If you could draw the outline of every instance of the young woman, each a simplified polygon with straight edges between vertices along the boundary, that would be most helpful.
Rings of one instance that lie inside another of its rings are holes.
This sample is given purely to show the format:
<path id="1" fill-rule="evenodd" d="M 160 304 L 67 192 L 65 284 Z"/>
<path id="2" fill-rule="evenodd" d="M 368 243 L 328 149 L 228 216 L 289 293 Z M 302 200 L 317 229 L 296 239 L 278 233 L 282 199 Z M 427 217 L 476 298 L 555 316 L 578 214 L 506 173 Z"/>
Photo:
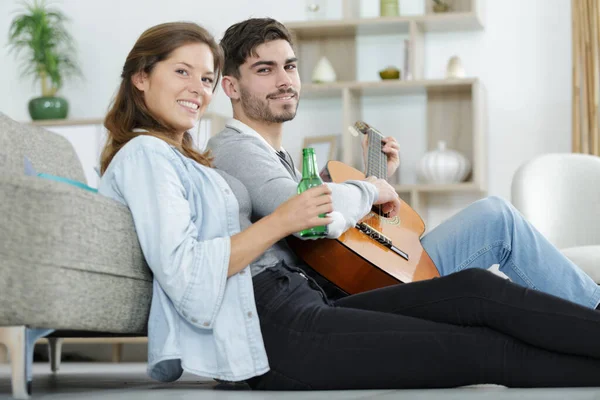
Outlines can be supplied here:
<path id="1" fill-rule="evenodd" d="M 319 219 L 318 214 L 333 212 L 330 191 L 325 185 L 294 197 L 254 224 L 249 223 L 251 207 L 247 191 L 239 181 L 211 167 L 209 155 L 195 150 L 188 132 L 207 108 L 216 87 L 222 63 L 222 52 L 207 31 L 192 23 L 171 23 L 154 26 L 142 34 L 125 60 L 121 85 L 104 124 L 110 133 L 102 155 L 100 192 L 130 207 L 143 253 L 155 277 L 149 325 L 149 375 L 160 381 L 175 381 L 184 371 L 228 381 L 246 381 L 254 389 L 336 389 L 449 387 L 480 383 L 493 383 L 516 387 L 543 386 L 600 386 L 600 312 L 511 283 L 483 270 L 469 270 L 429 281 L 400 285 L 330 301 L 314 281 L 282 260 L 265 269 L 252 269 L 252 262 L 278 240 L 308 227 L 331 223 L 331 218 Z"/>

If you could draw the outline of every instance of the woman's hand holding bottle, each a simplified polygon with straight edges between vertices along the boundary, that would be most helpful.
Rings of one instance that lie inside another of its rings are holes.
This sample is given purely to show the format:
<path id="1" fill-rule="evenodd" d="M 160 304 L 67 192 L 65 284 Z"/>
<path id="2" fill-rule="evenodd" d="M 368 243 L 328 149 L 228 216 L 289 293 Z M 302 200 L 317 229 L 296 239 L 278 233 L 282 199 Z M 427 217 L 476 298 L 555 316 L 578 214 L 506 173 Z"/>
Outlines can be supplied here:
<path id="1" fill-rule="evenodd" d="M 332 217 L 318 217 L 321 215 L 329 213 L 333 211 L 333 206 L 331 190 L 327 185 L 323 184 L 309 189 L 298 195 L 292 197 L 278 207 L 272 214 L 276 224 L 282 228 L 285 236 L 313 227 L 327 225 L 332 222 Z"/>

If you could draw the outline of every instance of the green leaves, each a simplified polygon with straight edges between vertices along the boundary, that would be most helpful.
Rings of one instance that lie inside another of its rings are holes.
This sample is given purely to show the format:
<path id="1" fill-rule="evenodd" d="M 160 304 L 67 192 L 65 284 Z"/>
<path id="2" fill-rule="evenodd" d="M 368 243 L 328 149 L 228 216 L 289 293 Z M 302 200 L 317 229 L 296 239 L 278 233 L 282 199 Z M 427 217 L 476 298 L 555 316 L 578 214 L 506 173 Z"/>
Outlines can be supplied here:
<path id="1" fill-rule="evenodd" d="M 82 76 L 75 58 L 76 51 L 73 38 L 66 29 L 65 24 L 68 20 L 64 14 L 57 10 L 51 9 L 44 0 L 35 0 L 31 2 L 23 2 L 24 10 L 12 20 L 9 30 L 9 42 L 10 52 L 14 52 L 16 57 L 21 59 L 22 76 L 32 76 L 35 82 L 39 80 L 42 85 L 43 96 L 52 96 L 62 87 L 65 77 Z M 47 79 L 51 80 L 49 85 Z"/>

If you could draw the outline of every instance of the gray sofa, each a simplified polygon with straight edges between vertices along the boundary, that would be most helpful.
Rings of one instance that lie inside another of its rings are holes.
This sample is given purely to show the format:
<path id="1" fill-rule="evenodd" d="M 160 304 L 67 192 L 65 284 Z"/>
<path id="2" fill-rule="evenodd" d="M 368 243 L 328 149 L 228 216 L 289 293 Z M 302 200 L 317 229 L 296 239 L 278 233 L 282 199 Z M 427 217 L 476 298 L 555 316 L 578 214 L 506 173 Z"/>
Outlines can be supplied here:
<path id="1" fill-rule="evenodd" d="M 31 391 L 26 372 L 32 351 L 27 348 L 27 335 L 31 336 L 32 328 L 54 330 L 50 344 L 53 371 L 57 369 L 60 356 L 60 336 L 145 336 L 152 292 L 152 275 L 144 260 L 128 209 L 117 202 L 92 192 L 65 183 L 24 175 L 24 158 L 28 157 L 36 171 L 85 182 L 83 170 L 74 150 L 67 139 L 38 127 L 19 123 L 0 113 L 0 341 L 8 350 L 11 362 L 13 395 L 17 398 L 27 398 Z"/>

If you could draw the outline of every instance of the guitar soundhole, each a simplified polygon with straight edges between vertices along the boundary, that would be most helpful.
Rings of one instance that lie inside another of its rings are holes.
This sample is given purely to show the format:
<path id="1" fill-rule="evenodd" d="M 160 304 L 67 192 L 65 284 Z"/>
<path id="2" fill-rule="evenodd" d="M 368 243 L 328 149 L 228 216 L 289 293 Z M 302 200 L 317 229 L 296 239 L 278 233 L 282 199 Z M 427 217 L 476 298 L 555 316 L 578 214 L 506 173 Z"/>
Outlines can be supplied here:
<path id="1" fill-rule="evenodd" d="M 372 211 L 365 217 L 368 218 L 372 218 L 377 217 L 381 223 L 383 223 L 387 225 L 400 225 L 401 223 L 399 216 L 391 217 L 391 218 L 380 215 L 377 213 Z"/>
<path id="2" fill-rule="evenodd" d="M 400 225 L 401 222 L 399 217 L 397 216 L 391 218 L 383 217 L 380 216 L 381 221 L 386 224 L 391 225 Z"/>

